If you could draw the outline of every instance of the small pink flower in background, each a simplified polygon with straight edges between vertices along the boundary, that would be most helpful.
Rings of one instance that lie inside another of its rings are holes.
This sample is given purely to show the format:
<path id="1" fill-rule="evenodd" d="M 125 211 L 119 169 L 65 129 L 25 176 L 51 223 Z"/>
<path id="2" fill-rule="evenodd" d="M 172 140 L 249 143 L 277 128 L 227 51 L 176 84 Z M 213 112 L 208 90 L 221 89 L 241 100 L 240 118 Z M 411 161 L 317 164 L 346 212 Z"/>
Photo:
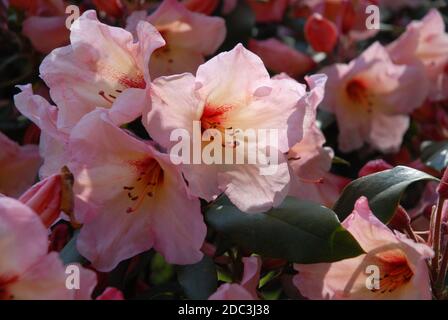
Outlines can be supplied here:
<path id="1" fill-rule="evenodd" d="M 123 293 L 119 290 L 115 288 L 111 287 L 107 287 L 102 294 L 95 299 L 98 300 L 124 300 L 124 298 Z"/>
<path id="2" fill-rule="evenodd" d="M 443 18 L 439 11 L 433 9 L 420 21 L 414 21 L 409 24 L 405 32 L 396 40 L 386 47 L 393 61 L 397 64 L 416 65 L 423 64 L 427 75 L 432 84 L 430 94 L 431 100 L 442 100 L 448 98 L 448 93 L 445 89 L 448 81 L 448 33 L 445 32 L 445 26 Z"/>
<path id="3" fill-rule="evenodd" d="M 178 128 L 184 129 L 193 137 L 193 121 L 200 122 L 202 131 L 213 129 L 224 133 L 226 129 L 234 131 L 234 141 L 229 145 L 226 140 L 221 148 L 224 156 L 226 148 L 235 149 L 246 160 L 248 154 L 235 146 L 246 143 L 238 132 L 246 130 L 275 129 L 278 133 L 278 141 L 271 141 L 267 146 L 251 145 L 258 154 L 266 154 L 269 146 L 272 153 L 279 151 L 279 162 L 273 175 L 260 175 L 261 164 L 225 164 L 184 164 L 183 172 L 193 194 L 209 201 L 224 192 L 237 207 L 246 212 L 259 212 L 280 204 L 288 193 L 290 176 L 286 160 L 282 154 L 303 137 L 303 124 L 306 108 L 320 101 L 326 76 L 313 76 L 317 87 L 312 87 L 310 92 L 306 92 L 306 87 L 286 76 L 275 77 L 271 79 L 261 59 L 246 49 L 241 45 L 237 45 L 233 50 L 219 54 L 198 68 L 196 76 L 187 74 L 158 78 L 152 84 L 151 91 L 153 107 L 145 112 L 143 122 L 150 135 L 164 147 L 170 149 L 175 143 L 170 140 L 171 131 Z"/>
<path id="4" fill-rule="evenodd" d="M 136 40 L 127 30 L 106 25 L 98 21 L 95 11 L 89 10 L 73 23 L 71 29 L 71 45 L 55 50 L 45 58 L 40 67 L 41 77 L 50 89 L 50 94 L 58 109 L 57 125 L 59 130 L 69 133 L 73 127 L 83 116 L 98 107 L 110 109 L 111 117 L 119 124 L 130 122 L 139 116 L 141 112 L 141 106 L 147 103 L 147 85 L 150 81 L 148 66 L 151 55 L 154 50 L 164 45 L 164 41 L 155 28 L 148 23 L 143 21 L 138 24 Z"/>
<path id="5" fill-rule="evenodd" d="M 322 70 L 329 78 L 323 103 L 322 108 L 335 114 L 339 128 L 339 146 L 341 151 L 348 152 L 358 149 L 366 142 L 375 149 L 384 152 L 391 152 L 398 151 L 405 133 L 409 126 L 409 114 L 423 103 L 429 90 L 429 85 L 422 68 L 417 66 L 397 65 L 392 62 L 385 48 L 376 42 L 372 45 L 357 58 L 348 64 L 338 64 L 327 67 Z"/>
<path id="6" fill-rule="evenodd" d="M 310 299 L 432 299 L 430 280 L 426 260 L 432 257 L 434 251 L 426 245 L 416 243 L 399 233 L 394 233 L 374 216 L 369 208 L 367 199 L 363 197 L 356 202 L 354 212 L 344 220 L 343 225 L 355 238 L 366 253 L 357 257 L 336 262 L 305 265 L 301 264 L 295 264 L 295 268 L 299 273 L 294 278 L 294 284 L 304 296 Z M 368 288 L 366 279 L 373 273 L 366 271 L 368 266 L 375 266 L 379 268 L 380 275 L 379 290 L 373 287 Z"/>
<path id="7" fill-rule="evenodd" d="M 182 264 L 191 264 L 197 262 L 202 258 L 201 247 L 204 241 L 206 229 L 200 209 L 199 199 L 189 196 L 185 183 L 178 167 L 171 163 L 169 156 L 159 152 L 150 142 L 140 141 L 113 124 L 105 110 L 98 109 L 85 117 L 73 130 L 70 139 L 69 148 L 72 153 L 72 161 L 70 165 L 75 177 L 75 191 L 78 197 L 90 206 L 96 207 L 89 215 L 76 212 L 76 220 L 84 224 L 79 235 L 77 245 L 81 254 L 91 261 L 99 271 L 110 271 L 121 261 L 153 248 L 161 253 L 169 263 Z"/>
<path id="8" fill-rule="evenodd" d="M 248 48 L 262 59 L 267 69 L 276 73 L 285 73 L 294 78 L 302 76 L 314 68 L 316 64 L 311 57 L 299 51 L 292 48 L 286 44 L 274 38 L 272 38 L 265 40 L 256 40 L 252 39 L 249 41 Z M 280 60 L 279 57 L 283 57 Z"/>
<path id="9" fill-rule="evenodd" d="M 246 0 L 254 12 L 255 14 L 255 18 L 257 22 L 265 23 L 272 22 L 280 22 L 283 18 L 290 1 L 291 0 L 268 0 L 264 1 L 254 0 Z"/>
<path id="10" fill-rule="evenodd" d="M 30 145 L 20 146 L 15 142 L 9 139 L 7 136 L 0 132 L 0 193 L 6 195 L 6 196 L 17 197 L 33 184 L 37 177 L 38 170 L 41 164 L 42 159 L 39 155 L 38 147 L 34 145 Z"/>
<path id="11" fill-rule="evenodd" d="M 47 231 L 36 214 L 30 208 L 18 201 L 7 197 L 0 197 L 0 253 L 0 300 L 7 299 L 29 300 L 40 299 L 60 300 L 73 299 L 90 299 L 92 291 L 96 285 L 96 274 L 92 271 L 80 267 L 80 290 L 67 290 L 65 269 L 56 252 L 47 253 L 48 244 Z"/>
<path id="12" fill-rule="evenodd" d="M 261 258 L 254 256 L 243 258 L 244 270 L 242 279 L 239 284 L 233 283 L 227 283 L 220 286 L 215 293 L 210 296 L 208 300 L 258 300 L 258 296 L 257 292 L 260 275 L 261 265 Z"/>
<path id="13" fill-rule="evenodd" d="M 150 66 L 150 75 L 154 79 L 160 76 L 188 72 L 196 72 L 197 68 L 205 61 L 204 57 L 211 55 L 218 49 L 225 39 L 226 33 L 225 20 L 219 17 L 211 17 L 190 11 L 181 3 L 176 0 L 164 0 L 153 14 L 148 17 L 144 11 L 134 12 L 128 19 L 128 23 L 127 30 L 134 31 L 137 21 L 145 20 L 152 24 L 159 31 L 166 43 L 165 45 L 155 51 L 151 57 Z"/>
<path id="14" fill-rule="evenodd" d="M 55 174 L 39 182 L 26 191 L 26 192 L 18 199 L 32 209 L 41 219 L 45 227 L 49 228 L 56 220 L 60 216 L 62 197 L 62 179 L 59 174 Z"/>
<path id="15" fill-rule="evenodd" d="M 306 39 L 313 49 L 318 52 L 323 52 L 328 53 L 332 52 L 337 44 L 338 40 L 338 31 L 336 27 L 333 22 L 327 19 L 321 15 L 317 13 L 315 13 L 308 18 L 304 30 Z"/>
<path id="16" fill-rule="evenodd" d="M 66 3 L 62 0 L 55 0 L 51 1 L 39 0 L 10 0 L 10 5 L 14 7 L 25 11 L 27 16 L 23 23 L 22 33 L 32 42 L 34 48 L 40 52 L 44 53 L 48 53 L 55 48 L 68 44 L 69 40 L 69 31 L 66 27 L 66 21 L 67 17 L 65 13 Z"/>
<path id="17" fill-rule="evenodd" d="M 314 122 L 305 129 L 303 139 L 289 150 L 288 157 L 289 164 L 293 172 L 292 181 L 289 194 L 298 198 L 307 200 L 322 204 L 328 207 L 332 207 L 338 198 L 343 189 L 350 181 L 350 180 L 330 173 L 334 153 L 332 149 L 328 147 L 323 147 L 326 141 L 323 134 Z"/>

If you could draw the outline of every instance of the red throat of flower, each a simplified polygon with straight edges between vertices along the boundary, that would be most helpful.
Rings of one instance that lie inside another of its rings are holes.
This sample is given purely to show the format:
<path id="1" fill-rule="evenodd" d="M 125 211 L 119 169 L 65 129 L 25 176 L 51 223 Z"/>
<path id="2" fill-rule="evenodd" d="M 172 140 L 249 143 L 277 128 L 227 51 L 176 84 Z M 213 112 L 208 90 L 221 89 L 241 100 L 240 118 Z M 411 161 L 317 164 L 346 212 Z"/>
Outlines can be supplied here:
<path id="1" fill-rule="evenodd" d="M 18 280 L 18 278 L 17 276 L 9 277 L 4 277 L 0 276 L 0 300 L 10 300 L 14 299 L 14 295 L 13 297 L 8 291 L 8 286 L 12 284 Z"/>
<path id="2" fill-rule="evenodd" d="M 405 255 L 401 250 L 391 250 L 378 254 L 377 257 L 380 263 L 379 267 L 381 271 L 380 285 L 380 289 L 372 289 L 373 292 L 379 292 L 380 294 L 391 293 L 393 292 L 410 281 L 414 274 L 409 265 Z"/>
<path id="3" fill-rule="evenodd" d="M 137 72 L 132 76 L 114 71 L 110 68 L 104 67 L 100 70 L 105 77 L 117 80 L 118 84 L 116 88 L 107 88 L 107 90 L 99 90 L 98 95 L 102 97 L 107 103 L 113 104 L 117 97 L 125 90 L 129 88 L 133 88 L 142 89 L 146 88 L 146 83 L 143 75 L 141 72 Z"/>
<path id="4" fill-rule="evenodd" d="M 347 96 L 352 103 L 362 107 L 366 108 L 368 112 L 372 112 L 373 103 L 367 85 L 361 80 L 357 79 L 353 79 L 347 83 L 346 88 L 346 92 Z"/>
<path id="5" fill-rule="evenodd" d="M 226 119 L 226 113 L 232 109 L 232 106 L 225 105 L 217 107 L 207 104 L 204 108 L 200 121 L 201 121 L 201 127 L 202 131 L 209 129 L 219 129 L 217 130 L 232 129 L 230 128 L 225 128 L 224 123 Z"/>
<path id="6" fill-rule="evenodd" d="M 163 170 L 157 161 L 151 157 L 143 160 L 130 163 L 134 166 L 138 173 L 136 180 L 132 185 L 124 186 L 123 189 L 130 202 L 130 206 L 127 208 L 126 213 L 132 213 L 138 210 L 144 202 L 146 200 L 155 196 L 158 188 L 162 185 L 164 178 L 164 174 Z"/>

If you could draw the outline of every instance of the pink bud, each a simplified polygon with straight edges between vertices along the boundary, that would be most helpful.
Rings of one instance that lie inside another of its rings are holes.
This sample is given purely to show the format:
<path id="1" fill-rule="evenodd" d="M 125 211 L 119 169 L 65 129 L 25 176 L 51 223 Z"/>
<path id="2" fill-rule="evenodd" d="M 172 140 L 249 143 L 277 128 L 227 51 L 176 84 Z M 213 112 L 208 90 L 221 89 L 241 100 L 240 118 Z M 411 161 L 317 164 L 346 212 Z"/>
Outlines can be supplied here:
<path id="1" fill-rule="evenodd" d="M 359 172 L 358 177 L 362 177 L 375 173 L 380 172 L 391 169 L 394 167 L 382 159 L 376 159 L 378 160 L 373 160 L 364 165 Z"/>
<path id="2" fill-rule="evenodd" d="M 40 217 L 46 227 L 50 227 L 59 216 L 61 211 L 62 191 L 62 182 L 60 174 L 55 174 L 39 182 L 26 191 L 19 199 L 19 200 L 35 211 Z"/>
<path id="3" fill-rule="evenodd" d="M 436 190 L 440 198 L 444 199 L 448 199 L 448 169 L 445 169 L 442 179 Z"/>
<path id="4" fill-rule="evenodd" d="M 338 40 L 338 32 L 337 28 L 333 22 L 323 17 L 322 15 L 315 13 L 307 19 L 305 26 L 305 36 L 307 40 L 314 50 L 318 52 L 323 52 L 328 53 L 332 51 L 336 45 Z"/>

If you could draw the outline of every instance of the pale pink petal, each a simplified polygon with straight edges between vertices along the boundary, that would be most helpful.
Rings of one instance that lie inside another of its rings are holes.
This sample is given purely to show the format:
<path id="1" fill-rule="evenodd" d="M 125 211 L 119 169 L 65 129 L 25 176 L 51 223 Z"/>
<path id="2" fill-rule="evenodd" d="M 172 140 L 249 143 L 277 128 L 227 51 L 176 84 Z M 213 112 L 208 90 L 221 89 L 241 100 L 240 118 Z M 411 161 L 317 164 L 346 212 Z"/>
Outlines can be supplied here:
<path id="1" fill-rule="evenodd" d="M 372 146 L 374 146 L 377 150 L 381 150 L 383 152 L 397 152 L 402 143 L 404 135 L 409 127 L 410 121 L 409 117 L 400 115 L 395 116 L 378 114 L 373 118 L 371 130 L 368 140 Z"/>
<path id="2" fill-rule="evenodd" d="M 247 50 L 239 43 L 233 50 L 219 54 L 198 68 L 196 79 L 199 88 L 197 91 L 201 98 L 212 104 L 223 105 L 239 105 L 248 100 L 255 92 L 258 88 L 270 85 L 270 77 L 263 63 L 259 57 Z"/>
<path id="3" fill-rule="evenodd" d="M 261 165 L 241 164 L 228 165 L 225 171 L 218 173 L 219 187 L 239 209 L 245 212 L 252 213 L 263 212 L 280 205 L 287 195 L 289 191 L 290 175 L 288 165 L 281 153 L 279 153 L 277 163 L 272 163 L 269 170 L 269 174 L 263 175 L 260 170 Z M 271 153 L 276 151 L 271 149 Z"/>
<path id="4" fill-rule="evenodd" d="M 342 223 L 345 228 L 354 236 L 364 250 L 365 251 L 370 251 L 382 245 L 386 245 L 390 243 L 396 243 L 398 242 L 391 230 L 375 217 L 371 210 L 370 210 L 367 198 L 362 197 L 356 202 L 354 210 Z"/>
<path id="5" fill-rule="evenodd" d="M 0 197 L 0 273 L 3 277 L 7 276 L 12 277 L 20 275 L 46 255 L 47 251 L 47 231 L 36 214 L 29 208 L 17 200 L 6 197 Z"/>
<path id="6" fill-rule="evenodd" d="M 40 258 L 22 274 L 20 276 L 17 282 L 8 287 L 8 293 L 18 300 L 67 300 L 72 299 L 74 291 L 70 290 L 66 288 L 66 280 L 65 269 L 56 252 L 52 252 L 47 255 Z"/>

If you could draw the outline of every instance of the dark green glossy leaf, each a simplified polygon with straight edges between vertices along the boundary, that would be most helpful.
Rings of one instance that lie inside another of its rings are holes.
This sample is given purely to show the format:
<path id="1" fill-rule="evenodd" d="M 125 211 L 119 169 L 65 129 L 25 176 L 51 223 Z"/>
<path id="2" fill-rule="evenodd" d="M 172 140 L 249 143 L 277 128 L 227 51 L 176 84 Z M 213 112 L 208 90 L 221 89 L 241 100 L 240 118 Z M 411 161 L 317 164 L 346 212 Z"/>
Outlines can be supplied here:
<path id="1" fill-rule="evenodd" d="M 212 259 L 205 255 L 200 262 L 192 265 L 178 266 L 177 269 L 177 275 L 179 283 L 183 287 L 185 295 L 190 299 L 200 300 L 204 300 L 206 299 L 217 290 L 217 284 L 218 280 L 216 267 Z"/>
<path id="2" fill-rule="evenodd" d="M 306 201 L 300 201 L 294 198 L 287 198 L 281 206 L 261 214 L 249 214 L 241 212 L 229 202 L 227 198 L 222 198 L 212 205 L 206 213 L 206 220 L 209 225 L 221 234 L 229 238 L 236 244 L 244 249 L 267 257 L 280 258 L 299 263 L 309 263 L 330 262 L 356 256 L 363 252 L 359 245 L 349 232 L 342 227 L 333 211 L 317 204 Z"/>
<path id="3" fill-rule="evenodd" d="M 424 181 L 438 181 L 438 179 L 423 172 L 404 166 L 399 166 L 392 169 L 377 173 L 357 179 L 348 185 L 344 190 L 341 196 L 335 205 L 334 210 L 342 222 L 353 210 L 355 202 L 362 196 L 368 197 L 370 207 L 374 214 L 382 221 L 386 223 L 392 218 L 403 194 L 408 187 L 415 182 Z"/>

